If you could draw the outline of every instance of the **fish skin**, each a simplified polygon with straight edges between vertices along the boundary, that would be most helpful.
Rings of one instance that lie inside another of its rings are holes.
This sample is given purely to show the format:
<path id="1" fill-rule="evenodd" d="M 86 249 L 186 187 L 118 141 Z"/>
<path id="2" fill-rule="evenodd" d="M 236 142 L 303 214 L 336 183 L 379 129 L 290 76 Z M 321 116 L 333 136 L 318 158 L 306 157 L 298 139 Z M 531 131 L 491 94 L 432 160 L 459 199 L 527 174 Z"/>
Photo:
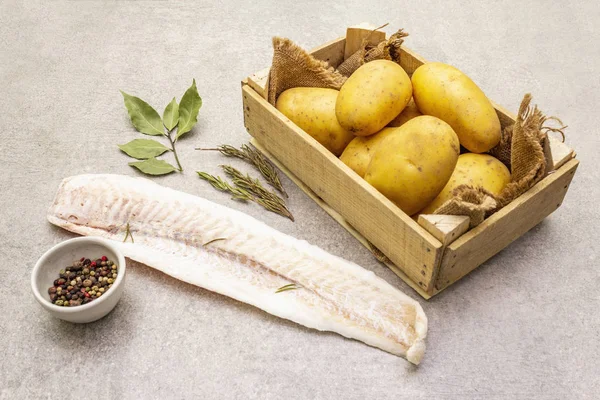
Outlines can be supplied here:
<path id="1" fill-rule="evenodd" d="M 51 223 L 78 234 L 102 237 L 116 241 L 126 256 L 184 281 L 255 306 L 269 313 L 321 331 L 331 331 L 405 358 L 417 365 L 425 352 L 424 340 L 427 332 L 427 318 L 419 304 L 371 272 L 353 263 L 328 253 L 318 247 L 284 234 L 243 213 L 195 196 L 163 187 L 147 179 L 105 174 L 101 175 L 79 175 L 64 179 L 48 212 L 48 219 Z M 127 223 L 135 242 L 123 243 Z M 296 289 L 276 293 L 278 288 L 294 283 Z"/>

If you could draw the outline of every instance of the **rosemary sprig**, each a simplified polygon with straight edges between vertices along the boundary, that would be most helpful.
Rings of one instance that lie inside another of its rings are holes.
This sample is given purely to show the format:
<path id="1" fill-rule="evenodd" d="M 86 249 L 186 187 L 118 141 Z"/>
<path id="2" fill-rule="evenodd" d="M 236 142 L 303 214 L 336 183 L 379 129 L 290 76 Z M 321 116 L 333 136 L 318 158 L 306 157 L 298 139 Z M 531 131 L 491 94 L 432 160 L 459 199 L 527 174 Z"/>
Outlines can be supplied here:
<path id="1" fill-rule="evenodd" d="M 287 198 L 288 196 L 280 181 L 277 171 L 273 165 L 264 155 L 264 154 L 254 147 L 244 144 L 241 148 L 248 157 L 250 161 L 259 171 L 263 176 L 270 184 Z"/>
<path id="2" fill-rule="evenodd" d="M 243 201 L 253 201 L 254 199 L 252 195 L 246 191 L 237 187 L 233 187 L 227 182 L 218 177 L 213 176 L 205 172 L 197 171 L 197 173 L 201 179 L 208 181 L 214 188 L 220 191 L 227 192 L 231 194 L 233 199 Z"/>
<path id="3" fill-rule="evenodd" d="M 294 221 L 294 217 L 286 206 L 285 201 L 274 192 L 270 191 L 263 187 L 259 180 L 243 174 L 239 170 L 227 165 L 221 165 L 224 171 L 232 180 L 235 186 L 252 194 L 255 201 L 266 209 L 286 217 Z"/>
<path id="4" fill-rule="evenodd" d="M 292 284 L 285 285 L 279 288 L 274 292 L 276 293 L 280 293 L 285 291 L 294 290 L 301 288 L 302 287 L 295 283 L 290 283 Z"/>
<path id="5" fill-rule="evenodd" d="M 271 162 L 257 149 L 255 147 L 244 144 L 238 149 L 230 145 L 222 145 L 215 148 L 196 148 L 196 150 L 211 150 L 218 151 L 225 156 L 239 158 L 253 165 L 269 183 L 272 186 L 286 197 L 288 196 L 280 181 L 277 171 Z"/>
<path id="6" fill-rule="evenodd" d="M 130 238 L 132 243 L 134 243 L 134 239 L 130 229 L 129 221 L 126 225 L 126 229 L 125 234 L 126 232 L 123 242 L 126 242 L 128 238 Z"/>

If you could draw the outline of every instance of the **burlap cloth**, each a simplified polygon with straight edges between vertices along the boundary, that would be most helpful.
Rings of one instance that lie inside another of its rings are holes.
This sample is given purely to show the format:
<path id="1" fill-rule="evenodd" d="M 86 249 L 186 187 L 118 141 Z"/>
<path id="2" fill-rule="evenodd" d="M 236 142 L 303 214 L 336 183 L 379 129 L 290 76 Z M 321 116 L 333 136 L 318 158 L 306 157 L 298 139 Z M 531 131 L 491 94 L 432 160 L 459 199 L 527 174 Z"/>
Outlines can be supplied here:
<path id="1" fill-rule="evenodd" d="M 374 47 L 367 47 L 367 40 L 364 40 L 360 49 L 342 63 L 337 70 L 324 61 L 318 60 L 287 38 L 273 37 L 273 43 L 274 53 L 268 81 L 268 95 L 267 100 L 274 106 L 278 96 L 285 90 L 296 87 L 319 87 L 339 90 L 347 78 L 352 73 L 364 63 L 378 59 L 386 59 L 399 62 L 400 54 L 400 47 L 407 35 L 403 30 L 399 30 L 386 41 L 380 43 Z"/>
<path id="2" fill-rule="evenodd" d="M 537 106 L 531 107 L 531 94 L 525 94 L 514 125 L 504 127 L 500 143 L 489 152 L 507 166 L 511 172 L 511 181 L 500 195 L 496 196 L 483 189 L 463 185 L 456 188 L 453 193 L 454 197 L 438 208 L 434 214 L 464 215 L 470 217 L 471 227 L 477 226 L 487 217 L 497 211 L 528 190 L 546 175 L 546 161 L 543 149 L 548 131 L 560 132 L 564 136 L 562 130 L 566 127 L 554 128 L 543 126 L 546 121 L 553 120 L 560 122 L 557 118 L 544 116 Z M 318 60 L 288 39 L 275 37 L 273 40 L 274 54 L 268 82 L 268 101 L 274 105 L 279 94 L 288 89 L 295 87 L 316 87 L 331 88 L 339 90 L 347 78 L 358 68 L 367 62 L 379 59 L 385 59 L 400 62 L 400 48 L 407 34 L 401 29 L 388 39 L 375 46 L 369 47 L 365 38 L 359 50 L 339 65 L 337 70 L 325 62 Z"/>
<path id="3" fill-rule="evenodd" d="M 511 171 L 511 181 L 499 195 L 495 196 L 483 189 L 464 185 L 457 187 L 453 192 L 454 197 L 438 208 L 434 214 L 466 215 L 470 217 L 470 223 L 471 227 L 477 226 L 487 217 L 497 211 L 528 190 L 546 176 L 546 160 L 543 149 L 548 131 L 560 132 L 565 137 L 562 130 L 566 127 L 554 128 L 543 125 L 550 120 L 555 120 L 562 124 L 560 120 L 554 117 L 546 117 L 535 105 L 532 109 L 530 104 L 532 98 L 530 94 L 526 94 L 523 98 L 515 124 L 504 128 L 500 144 L 489 152 L 508 166 Z"/>

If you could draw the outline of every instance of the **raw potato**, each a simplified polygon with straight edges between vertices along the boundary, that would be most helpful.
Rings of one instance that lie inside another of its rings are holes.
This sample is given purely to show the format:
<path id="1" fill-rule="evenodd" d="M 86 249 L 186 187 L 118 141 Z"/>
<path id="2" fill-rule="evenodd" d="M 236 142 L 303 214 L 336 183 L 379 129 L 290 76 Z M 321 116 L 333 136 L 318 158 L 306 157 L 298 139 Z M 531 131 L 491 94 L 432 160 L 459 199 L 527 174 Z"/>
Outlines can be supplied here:
<path id="1" fill-rule="evenodd" d="M 276 104 L 276 108 L 297 125 L 320 143 L 338 157 L 348 144 L 355 137 L 351 133 L 343 128 L 338 122 L 335 113 L 335 106 L 339 91 L 333 89 L 321 88 L 311 88 L 299 87 L 286 90 L 278 97 Z"/>
<path id="2" fill-rule="evenodd" d="M 448 124 L 438 118 L 430 116 L 419 116 L 407 122 L 386 138 L 379 144 L 367 169 L 364 179 L 392 201 L 408 215 L 414 214 L 431 202 L 440 192 L 448 181 L 456 165 L 460 149 L 459 141 L 456 134 Z"/>
<path id="3" fill-rule="evenodd" d="M 470 151 L 476 153 L 487 152 L 500 142 L 501 126 L 495 110 L 490 101 L 476 84 L 458 69 L 449 65 L 437 62 L 423 64 L 412 74 L 413 96 L 418 108 L 423 114 L 435 116 L 450 124 L 458 136 L 461 144 Z"/>
<path id="4" fill-rule="evenodd" d="M 398 127 L 402 125 L 408 121 L 418 116 L 424 115 L 418 110 L 413 98 L 411 98 L 409 102 L 402 112 L 388 124 L 388 127 Z"/>
<path id="5" fill-rule="evenodd" d="M 400 114 L 410 100 L 412 93 L 412 86 L 409 77 L 402 67 L 394 62 L 386 60 L 376 60 L 367 63 L 356 70 L 348 79 L 341 88 L 336 105 L 336 115 L 338 120 L 343 127 L 358 136 L 368 136 L 379 131 Z"/>
<path id="6" fill-rule="evenodd" d="M 362 177 L 364 177 L 365 173 L 377 146 L 387 137 L 398 128 L 385 128 L 373 135 L 366 137 L 355 137 L 348 145 L 340 157 L 340 160 Z"/>
<path id="7" fill-rule="evenodd" d="M 465 153 L 459 156 L 457 164 L 453 173 L 449 181 L 436 198 L 426 207 L 419 213 L 424 214 L 431 214 L 444 203 L 452 198 L 452 191 L 457 187 L 464 184 L 481 187 L 496 195 L 500 194 L 506 185 L 510 182 L 511 178 L 510 172 L 504 164 L 494 157 L 486 154 Z"/>

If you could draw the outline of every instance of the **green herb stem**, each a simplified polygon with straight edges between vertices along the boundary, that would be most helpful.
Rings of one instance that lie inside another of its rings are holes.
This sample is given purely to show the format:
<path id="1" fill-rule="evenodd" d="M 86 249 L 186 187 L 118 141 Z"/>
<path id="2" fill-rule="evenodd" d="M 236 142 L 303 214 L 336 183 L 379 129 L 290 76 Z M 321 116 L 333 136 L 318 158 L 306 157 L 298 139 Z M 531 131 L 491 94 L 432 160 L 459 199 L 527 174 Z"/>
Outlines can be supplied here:
<path id="1" fill-rule="evenodd" d="M 173 140 L 171 135 L 172 131 L 169 131 L 167 135 L 166 133 L 165 135 L 168 139 L 171 145 L 171 149 L 169 149 L 173 152 L 176 163 L 177 163 L 178 169 L 181 172 L 183 172 L 183 169 L 180 162 L 176 149 L 175 145 L 175 141 Z"/>

